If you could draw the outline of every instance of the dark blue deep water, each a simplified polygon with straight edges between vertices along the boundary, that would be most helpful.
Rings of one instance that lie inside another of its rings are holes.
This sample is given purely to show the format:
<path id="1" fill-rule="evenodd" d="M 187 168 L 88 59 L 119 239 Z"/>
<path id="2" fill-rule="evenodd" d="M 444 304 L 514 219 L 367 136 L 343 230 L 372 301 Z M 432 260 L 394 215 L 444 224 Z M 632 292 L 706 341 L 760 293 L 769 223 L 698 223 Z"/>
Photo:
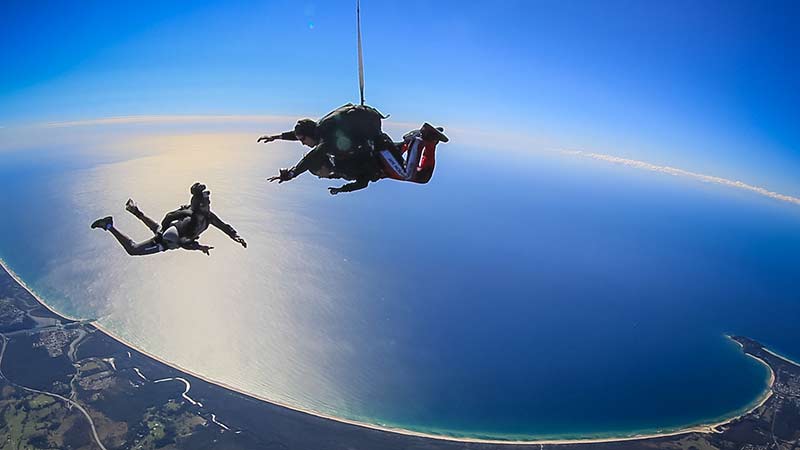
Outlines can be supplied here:
<path id="1" fill-rule="evenodd" d="M 724 337 L 725 333 L 747 335 L 792 358 L 800 355 L 800 207 L 731 188 L 556 154 L 517 154 L 450 144 L 441 148 L 436 176 L 426 187 L 383 180 L 363 192 L 330 197 L 324 187 L 336 184 L 307 177 L 280 186 L 267 184 L 263 178 L 300 156 L 300 149 L 287 145 L 268 152 L 249 143 L 229 148 L 192 149 L 191 165 L 170 144 L 137 158 L 82 155 L 58 147 L 17 154 L 0 154 L 0 256 L 56 309 L 73 316 L 97 318 L 114 333 L 176 364 L 256 394 L 304 408 L 369 422 L 461 436 L 514 438 L 615 435 L 668 429 L 715 420 L 747 408 L 764 390 L 767 370 Z M 128 258 L 109 235 L 87 229 L 94 218 L 113 213 L 120 227 L 143 240 L 148 232 L 121 208 L 129 195 L 155 216 L 184 202 L 194 179 L 206 181 L 212 190 L 213 208 L 247 238 L 250 245 L 245 251 L 213 229 L 203 238 L 216 247 L 211 257 L 179 251 L 141 259 Z"/>

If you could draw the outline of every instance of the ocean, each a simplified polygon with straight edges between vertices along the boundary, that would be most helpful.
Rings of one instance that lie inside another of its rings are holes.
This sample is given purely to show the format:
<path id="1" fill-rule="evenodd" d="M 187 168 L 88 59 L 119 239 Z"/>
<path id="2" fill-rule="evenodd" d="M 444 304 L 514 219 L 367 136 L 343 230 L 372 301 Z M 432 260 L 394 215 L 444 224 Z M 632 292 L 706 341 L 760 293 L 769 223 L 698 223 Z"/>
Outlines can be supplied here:
<path id="1" fill-rule="evenodd" d="M 452 436 L 515 439 L 624 435 L 673 429 L 730 416 L 752 404 L 765 389 L 767 369 L 741 352 L 725 333 L 746 335 L 789 357 L 800 357 L 800 207 L 740 190 L 561 154 L 536 151 L 513 152 L 480 144 L 465 145 L 456 132 L 438 151 L 436 175 L 428 186 L 384 180 L 360 192 L 330 197 L 325 187 L 339 184 L 307 175 L 279 186 L 264 179 L 297 161 L 305 149 L 294 143 L 255 144 L 258 129 L 201 130 L 187 125 L 173 129 L 125 126 L 112 130 L 85 125 L 60 130 L 60 139 L 23 139 L 0 146 L 0 257 L 53 308 L 72 317 L 95 319 L 114 334 L 174 364 L 254 394 L 313 411 L 366 422 Z M 123 208 L 129 196 L 153 219 L 189 201 L 189 186 L 199 180 L 211 189 L 212 209 L 248 240 L 246 250 L 213 228 L 200 239 L 214 247 L 210 256 L 184 250 L 131 259 L 108 233 L 88 228 L 93 219 L 112 214 L 119 229 L 139 241 L 150 237 L 149 231 Z"/>

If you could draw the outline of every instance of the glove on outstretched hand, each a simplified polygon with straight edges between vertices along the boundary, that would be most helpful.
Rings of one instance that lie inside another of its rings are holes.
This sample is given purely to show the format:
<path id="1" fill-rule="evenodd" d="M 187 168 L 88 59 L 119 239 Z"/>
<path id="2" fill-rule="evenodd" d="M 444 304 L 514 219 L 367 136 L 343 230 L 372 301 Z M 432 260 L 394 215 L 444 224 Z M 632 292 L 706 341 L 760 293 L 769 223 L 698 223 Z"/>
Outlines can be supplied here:
<path id="1" fill-rule="evenodd" d="M 280 169 L 279 174 L 278 176 L 275 176 L 268 178 L 268 181 L 273 182 L 273 181 L 277 181 L 280 183 L 291 180 L 293 178 L 293 174 L 291 170 L 289 169 Z"/>

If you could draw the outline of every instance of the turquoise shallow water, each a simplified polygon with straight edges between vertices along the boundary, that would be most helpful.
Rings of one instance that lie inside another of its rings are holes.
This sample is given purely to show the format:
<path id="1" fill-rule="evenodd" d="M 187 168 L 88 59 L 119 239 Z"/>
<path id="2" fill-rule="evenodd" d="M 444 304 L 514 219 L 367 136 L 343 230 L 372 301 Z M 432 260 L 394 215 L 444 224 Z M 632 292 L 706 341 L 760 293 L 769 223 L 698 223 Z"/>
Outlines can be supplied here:
<path id="1" fill-rule="evenodd" d="M 360 193 L 330 197 L 324 188 L 335 184 L 306 177 L 280 186 L 266 183 L 263 178 L 296 160 L 302 151 L 295 146 L 256 147 L 249 134 L 202 135 L 191 129 L 151 136 L 137 130 L 122 149 L 116 140 L 62 141 L 4 153 L 0 165 L 0 205 L 6 217 L 0 224 L 0 256 L 56 309 L 73 316 L 95 318 L 121 337 L 180 366 L 262 396 L 338 416 L 418 430 L 462 436 L 515 438 L 613 435 L 668 429 L 712 420 L 746 408 L 764 389 L 766 370 L 722 336 L 726 333 L 746 334 L 791 357 L 800 354 L 800 332 L 794 326 L 799 315 L 800 208 L 744 192 L 591 161 L 537 153 L 523 155 L 450 144 L 441 149 L 435 179 L 426 187 L 383 181 Z M 188 200 L 188 186 L 200 179 L 212 189 L 212 208 L 249 240 L 246 251 L 213 229 L 203 239 L 215 247 L 211 257 L 178 251 L 147 258 L 127 258 L 111 237 L 87 227 L 94 218 L 112 213 L 121 229 L 142 240 L 148 231 L 122 209 L 129 195 L 154 217 Z"/>

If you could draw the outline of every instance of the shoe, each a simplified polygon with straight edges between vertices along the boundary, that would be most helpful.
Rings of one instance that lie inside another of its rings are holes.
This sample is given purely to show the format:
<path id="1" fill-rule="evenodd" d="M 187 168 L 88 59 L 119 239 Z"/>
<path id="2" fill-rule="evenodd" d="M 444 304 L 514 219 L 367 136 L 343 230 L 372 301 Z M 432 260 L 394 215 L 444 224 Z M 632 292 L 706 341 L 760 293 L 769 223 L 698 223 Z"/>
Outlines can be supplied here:
<path id="1" fill-rule="evenodd" d="M 137 211 L 138 211 L 138 206 L 133 199 L 129 198 L 126 203 L 125 205 L 125 209 L 129 212 L 133 213 Z"/>
<path id="2" fill-rule="evenodd" d="M 91 225 L 92 230 L 93 229 L 97 228 L 101 228 L 105 230 L 109 230 L 113 225 L 113 220 L 111 216 L 108 216 L 103 218 L 95 220 Z"/>
<path id="3" fill-rule="evenodd" d="M 441 127 L 436 128 L 426 122 L 421 128 L 421 131 L 423 140 L 446 142 L 449 142 L 449 138 L 443 134 L 443 128 Z"/>

